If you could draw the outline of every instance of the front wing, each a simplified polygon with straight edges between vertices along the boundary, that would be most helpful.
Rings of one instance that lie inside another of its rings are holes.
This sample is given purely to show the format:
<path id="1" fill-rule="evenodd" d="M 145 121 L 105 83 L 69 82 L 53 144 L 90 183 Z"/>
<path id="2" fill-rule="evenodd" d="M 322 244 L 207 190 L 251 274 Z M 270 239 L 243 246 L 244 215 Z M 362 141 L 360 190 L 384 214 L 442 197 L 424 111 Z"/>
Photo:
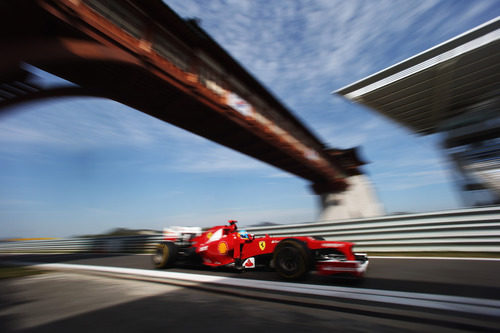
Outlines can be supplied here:
<path id="1" fill-rule="evenodd" d="M 345 260 L 330 259 L 326 260 L 320 260 L 316 262 L 316 269 L 318 274 L 322 275 L 343 274 L 347 274 L 352 275 L 356 277 L 362 277 L 366 271 L 369 263 L 368 259 L 364 260 Z"/>

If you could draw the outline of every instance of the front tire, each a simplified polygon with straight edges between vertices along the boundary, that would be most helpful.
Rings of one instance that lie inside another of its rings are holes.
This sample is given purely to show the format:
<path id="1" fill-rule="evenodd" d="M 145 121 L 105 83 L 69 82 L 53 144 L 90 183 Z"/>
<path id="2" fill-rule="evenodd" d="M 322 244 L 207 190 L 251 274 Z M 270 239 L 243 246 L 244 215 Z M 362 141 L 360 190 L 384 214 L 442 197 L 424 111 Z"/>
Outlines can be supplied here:
<path id="1" fill-rule="evenodd" d="M 171 242 L 165 242 L 159 244 L 156 248 L 152 258 L 153 263 L 156 268 L 163 268 L 171 266 L 175 262 L 177 255 L 177 248 L 175 244 Z"/>
<path id="2" fill-rule="evenodd" d="M 274 266 L 277 273 L 280 277 L 289 280 L 296 280 L 303 279 L 308 273 L 311 266 L 311 257 L 310 252 L 305 244 L 295 239 L 285 239 L 278 244 L 274 252 L 273 259 Z"/>

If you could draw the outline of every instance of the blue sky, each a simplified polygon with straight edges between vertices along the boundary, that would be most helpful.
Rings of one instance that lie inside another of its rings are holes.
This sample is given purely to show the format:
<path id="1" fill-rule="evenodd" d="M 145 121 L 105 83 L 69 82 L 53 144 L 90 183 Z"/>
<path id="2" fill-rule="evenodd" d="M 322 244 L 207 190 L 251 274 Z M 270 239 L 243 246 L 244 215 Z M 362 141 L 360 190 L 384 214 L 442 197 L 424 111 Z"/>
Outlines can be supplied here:
<path id="1" fill-rule="evenodd" d="M 318 200 L 310 191 L 306 181 L 114 102 L 95 98 L 67 98 L 16 106 L 0 117 L 0 237 L 57 237 L 100 232 L 117 227 L 158 229 L 171 225 L 193 225 L 206 226 L 223 223 L 229 219 L 238 219 L 243 226 L 266 221 L 293 223 L 315 221 L 319 212 Z M 500 12 L 500 1 L 464 0 L 312 1 L 197 1 L 175 0 L 166 2 L 183 17 L 201 18 L 201 26 L 329 146 L 344 148 L 361 146 L 361 156 L 372 163 L 363 168 L 373 182 L 386 212 L 421 212 L 460 208 L 461 202 L 447 171 L 449 167 L 439 147 L 439 138 L 435 136 L 419 137 L 367 109 L 330 94 L 335 90 L 425 50 L 498 16 Z M 44 85 L 67 84 L 62 80 L 30 67 Z"/>

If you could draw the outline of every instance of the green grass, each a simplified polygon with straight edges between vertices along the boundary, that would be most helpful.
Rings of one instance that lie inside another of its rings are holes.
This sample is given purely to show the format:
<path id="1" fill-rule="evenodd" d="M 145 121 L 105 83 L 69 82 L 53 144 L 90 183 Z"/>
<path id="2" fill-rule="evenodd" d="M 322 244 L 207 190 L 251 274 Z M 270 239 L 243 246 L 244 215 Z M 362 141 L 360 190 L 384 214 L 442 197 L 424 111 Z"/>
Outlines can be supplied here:
<path id="1" fill-rule="evenodd" d="M 39 274 L 43 273 L 43 271 L 35 269 L 25 267 L 17 266 L 0 266 L 0 279 L 15 278 L 33 275 Z"/>

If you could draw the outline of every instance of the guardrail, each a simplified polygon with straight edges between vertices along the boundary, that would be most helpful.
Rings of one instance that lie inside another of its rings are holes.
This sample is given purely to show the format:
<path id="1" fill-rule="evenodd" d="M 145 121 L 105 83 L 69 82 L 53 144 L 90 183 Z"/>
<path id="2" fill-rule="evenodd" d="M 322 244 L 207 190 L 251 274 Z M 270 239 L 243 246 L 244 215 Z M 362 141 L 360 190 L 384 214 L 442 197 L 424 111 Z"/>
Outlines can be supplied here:
<path id="1" fill-rule="evenodd" d="M 446 251 L 485 252 L 500 252 L 500 207 L 493 207 L 407 215 L 388 216 L 373 218 L 331 221 L 303 224 L 248 228 L 246 230 L 257 235 L 269 234 L 275 236 L 296 236 L 300 235 L 313 236 L 320 236 L 328 240 L 355 242 L 355 251 L 372 252 L 424 252 L 433 251 L 442 252 Z"/>
<path id="2" fill-rule="evenodd" d="M 43 240 L 8 241 L 0 242 L 0 253 L 73 253 L 77 252 L 96 253 L 142 253 L 150 251 L 162 238 L 161 233 L 154 235 L 107 237 L 83 238 L 68 238 Z"/>
<path id="3" fill-rule="evenodd" d="M 500 253 L 500 207 L 490 207 L 488 208 L 460 210 L 430 213 L 379 217 L 375 218 L 357 219 L 299 224 L 246 228 L 248 232 L 253 233 L 257 236 L 267 234 L 275 236 L 320 236 L 328 240 L 355 242 L 355 251 L 370 252 L 494 252 Z M 118 237 L 81 238 L 74 238 L 47 240 L 13 241 L 0 242 L 0 253 L 36 252 L 40 253 L 69 252 L 118 253 L 141 253 L 150 251 L 162 239 L 162 235 L 158 233 L 153 235 Z"/>
<path id="4" fill-rule="evenodd" d="M 377 252 L 407 252 L 448 251 L 487 252 L 500 252 L 500 207 L 487 207 L 489 208 L 469 209 L 431 213 L 388 216 L 373 218 L 318 222 L 314 223 L 252 228 L 247 228 L 248 231 L 257 235 L 267 234 L 275 236 L 320 236 L 328 240 L 348 241 L 356 244 L 356 251 Z"/>

